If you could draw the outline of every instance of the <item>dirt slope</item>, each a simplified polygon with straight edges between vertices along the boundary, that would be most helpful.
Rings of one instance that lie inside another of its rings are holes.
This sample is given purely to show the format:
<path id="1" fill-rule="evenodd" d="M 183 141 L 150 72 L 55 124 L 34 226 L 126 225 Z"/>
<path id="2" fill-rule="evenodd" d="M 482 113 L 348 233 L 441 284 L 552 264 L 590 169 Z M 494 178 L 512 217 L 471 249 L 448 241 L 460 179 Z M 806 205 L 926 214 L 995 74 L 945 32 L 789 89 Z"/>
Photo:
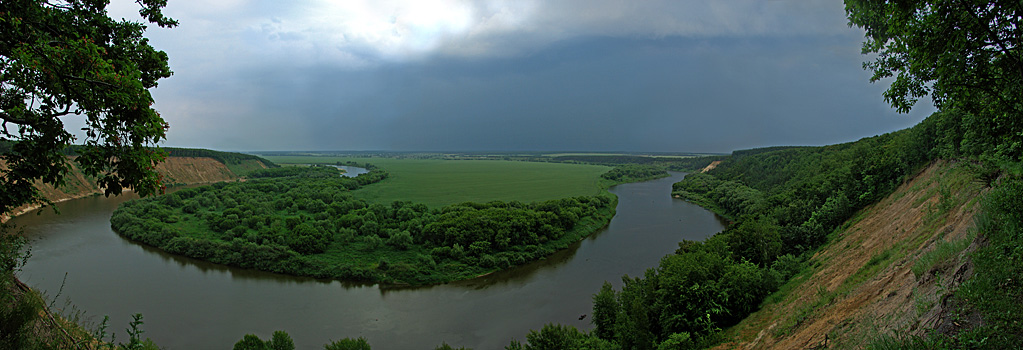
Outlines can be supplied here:
<path id="1" fill-rule="evenodd" d="M 860 212 L 832 237 L 832 242 L 820 250 L 808 263 L 814 268 L 797 276 L 766 302 L 759 311 L 725 333 L 728 340 L 717 349 L 755 349 L 860 348 L 881 334 L 922 333 L 951 322 L 943 318 L 943 296 L 958 286 L 972 271 L 963 253 L 972 249 L 968 233 L 978 206 L 976 199 L 981 190 L 964 167 L 941 161 L 927 168 L 884 200 Z M 913 265 L 930 266 L 918 261 L 931 261 L 936 254 L 931 252 L 942 242 L 962 242 L 961 246 L 970 248 L 954 250 L 949 259 L 941 260 L 918 276 L 912 271 Z"/>
<path id="2" fill-rule="evenodd" d="M 239 177 L 226 166 L 218 161 L 211 158 L 185 157 L 169 157 L 157 166 L 157 171 L 164 175 L 164 182 L 168 185 L 208 183 L 226 181 L 236 179 Z"/>
<path id="3" fill-rule="evenodd" d="M 174 185 L 201 184 L 233 180 L 240 178 L 224 164 L 212 158 L 196 157 L 169 157 L 157 166 L 157 171 L 164 175 L 164 183 L 169 186 Z M 71 162 L 72 170 L 66 178 L 66 185 L 59 187 L 46 184 L 39 186 L 43 196 L 56 203 L 97 194 L 104 193 L 96 184 L 94 179 L 84 175 L 75 163 Z M 30 205 L 20 207 L 12 211 L 13 216 L 20 215 L 38 208 L 38 205 Z M 9 217 L 0 217 L 1 221 L 6 221 Z M 262 163 L 254 162 L 262 167 Z M 1 168 L 5 164 L 0 164 Z"/>

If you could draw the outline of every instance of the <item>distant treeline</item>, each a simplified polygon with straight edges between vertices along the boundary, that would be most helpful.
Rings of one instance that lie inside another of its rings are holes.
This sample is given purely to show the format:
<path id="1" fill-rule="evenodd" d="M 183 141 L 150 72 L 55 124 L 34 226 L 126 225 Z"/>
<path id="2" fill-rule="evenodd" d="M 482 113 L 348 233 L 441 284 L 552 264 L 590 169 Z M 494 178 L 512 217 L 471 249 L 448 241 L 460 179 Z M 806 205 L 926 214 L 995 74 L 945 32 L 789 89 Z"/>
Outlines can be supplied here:
<path id="1" fill-rule="evenodd" d="M 731 155 L 734 157 L 752 156 L 754 155 L 778 151 L 788 150 L 795 149 L 806 149 L 815 148 L 817 147 L 803 146 L 773 146 L 771 147 L 767 147 L 739 150 L 733 151 Z"/>
<path id="2" fill-rule="evenodd" d="M 443 153 L 415 152 L 260 152 L 260 154 L 270 156 L 288 156 L 292 155 L 307 156 L 338 156 L 371 158 L 375 157 L 413 159 L 479 160 L 494 160 L 589 164 L 610 166 L 627 165 L 647 165 L 659 167 L 666 170 L 683 171 L 695 171 L 707 166 L 714 161 L 724 159 L 725 156 L 692 154 L 688 153 L 640 154 L 618 154 L 610 155 L 602 154 L 548 155 L 542 152 L 531 153 L 527 152 L 492 153 L 481 152 Z"/>
<path id="3" fill-rule="evenodd" d="M 373 164 L 369 163 L 360 163 L 353 161 L 349 161 L 341 162 L 339 161 L 335 163 L 335 165 L 340 166 L 348 166 L 359 167 L 364 168 L 368 170 L 372 170 L 377 169 L 377 166 Z"/>
<path id="4" fill-rule="evenodd" d="M 204 157 L 214 159 L 226 165 L 240 164 L 244 161 L 257 161 L 262 163 L 269 168 L 274 168 L 278 166 L 270 161 L 255 155 L 246 154 L 231 152 L 224 152 L 205 149 L 177 148 L 169 147 L 161 148 L 166 151 L 170 157 Z"/>
<path id="5" fill-rule="evenodd" d="M 666 170 L 662 167 L 647 165 L 624 164 L 615 167 L 601 175 L 602 178 L 613 181 L 617 183 L 624 183 L 650 180 L 669 176 Z"/>
<path id="6" fill-rule="evenodd" d="M 351 191 L 387 178 L 385 171 L 377 170 L 351 178 L 342 178 L 334 167 L 284 167 L 252 171 L 247 182 L 223 183 L 180 191 L 159 197 L 127 202 L 116 210 L 111 220 L 113 229 L 126 237 L 175 253 L 216 263 L 288 274 L 362 281 L 414 284 L 436 283 L 469 278 L 544 257 L 575 242 L 604 226 L 614 214 L 615 198 L 609 194 L 590 197 L 578 197 L 531 203 L 511 202 L 464 203 L 433 209 L 421 204 L 398 200 L 389 205 L 375 204 L 354 197 Z"/>
<path id="7" fill-rule="evenodd" d="M 555 161 L 560 162 L 581 163 L 613 166 L 630 164 L 637 165 L 645 165 L 659 167 L 663 169 L 679 171 L 694 171 L 702 169 L 714 161 L 724 159 L 725 156 L 674 157 L 658 157 L 626 155 L 570 155 L 568 156 L 560 156 L 551 158 Z"/>

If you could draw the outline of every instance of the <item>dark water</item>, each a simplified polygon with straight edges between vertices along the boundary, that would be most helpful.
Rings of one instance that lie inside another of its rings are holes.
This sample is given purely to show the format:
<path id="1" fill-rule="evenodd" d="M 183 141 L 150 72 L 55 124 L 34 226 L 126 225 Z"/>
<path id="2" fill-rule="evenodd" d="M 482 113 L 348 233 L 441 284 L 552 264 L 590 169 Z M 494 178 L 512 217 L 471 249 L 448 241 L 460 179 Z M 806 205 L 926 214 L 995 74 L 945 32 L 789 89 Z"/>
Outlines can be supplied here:
<path id="1" fill-rule="evenodd" d="M 622 274 L 637 276 L 667 254 L 672 253 L 681 239 L 700 240 L 724 228 L 715 214 L 669 196 L 671 184 L 683 178 L 678 172 L 670 178 L 618 186 L 611 191 L 619 196 L 618 213 L 606 229 L 544 260 L 474 280 L 420 288 L 395 288 L 291 277 L 225 267 L 170 255 L 122 239 L 110 230 L 109 217 L 118 204 L 129 198 L 92 197 L 60 204 L 61 216 L 47 210 L 41 215 L 29 214 L 13 219 L 32 239 L 32 256 L 20 276 L 25 282 L 55 297 L 66 275 L 57 305 L 66 299 L 97 322 L 105 315 L 111 316 L 110 329 L 125 341 L 124 330 L 134 313 L 143 313 L 145 335 L 168 349 L 228 349 L 247 332 L 266 338 L 275 330 L 287 330 L 300 349 L 322 348 L 322 343 L 346 337 L 366 337 L 375 349 L 427 349 L 445 342 L 478 350 L 503 348 L 512 339 L 523 339 L 529 329 L 538 329 L 551 321 L 591 330 L 590 317 L 578 321 L 579 315 L 591 313 L 591 297 L 606 279 L 620 288 Z"/>

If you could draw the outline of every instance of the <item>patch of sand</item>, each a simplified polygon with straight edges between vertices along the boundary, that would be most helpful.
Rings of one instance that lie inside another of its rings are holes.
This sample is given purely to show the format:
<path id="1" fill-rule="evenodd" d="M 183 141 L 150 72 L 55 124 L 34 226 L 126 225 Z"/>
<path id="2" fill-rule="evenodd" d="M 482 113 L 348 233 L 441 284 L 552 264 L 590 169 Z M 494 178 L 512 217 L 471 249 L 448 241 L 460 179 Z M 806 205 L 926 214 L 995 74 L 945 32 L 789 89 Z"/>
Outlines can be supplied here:
<path id="1" fill-rule="evenodd" d="M 716 168 L 722 161 L 712 161 L 708 166 L 704 167 L 701 171 L 701 173 L 705 173 Z"/>

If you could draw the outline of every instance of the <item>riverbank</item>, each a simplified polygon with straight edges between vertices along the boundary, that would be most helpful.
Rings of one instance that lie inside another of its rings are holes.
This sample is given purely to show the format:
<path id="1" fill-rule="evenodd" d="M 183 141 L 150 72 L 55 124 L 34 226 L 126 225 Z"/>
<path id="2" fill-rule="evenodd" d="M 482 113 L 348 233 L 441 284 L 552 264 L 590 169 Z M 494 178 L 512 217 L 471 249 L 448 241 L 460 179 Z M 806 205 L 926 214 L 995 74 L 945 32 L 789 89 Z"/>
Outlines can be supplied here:
<path id="1" fill-rule="evenodd" d="M 354 197 L 353 192 L 388 177 L 387 173 L 378 170 L 353 178 L 338 177 L 334 168 L 313 167 L 309 168 L 289 167 L 251 174 L 251 181 L 189 189 L 159 197 L 125 203 L 112 215 L 111 226 L 122 236 L 169 252 L 220 264 L 283 274 L 374 283 L 417 285 L 443 283 L 467 279 L 541 259 L 586 237 L 606 226 L 615 213 L 616 197 L 607 192 L 597 196 L 568 198 L 529 203 L 491 201 L 484 203 L 468 202 L 437 208 L 402 200 L 385 206 Z"/>
<path id="2" fill-rule="evenodd" d="M 175 254 L 224 265 L 290 275 L 398 285 L 418 285 L 444 283 L 473 278 L 542 259 L 603 229 L 614 216 L 618 198 L 607 191 L 611 186 L 635 180 L 646 180 L 671 176 L 662 169 L 635 168 L 617 169 L 615 179 L 571 177 L 566 185 L 594 183 L 599 191 L 597 195 L 568 197 L 534 202 L 498 201 L 477 193 L 477 201 L 457 203 L 435 208 L 408 199 L 387 203 L 374 203 L 361 197 L 364 190 L 393 186 L 392 175 L 373 164 L 373 172 L 354 178 L 337 178 L 337 174 L 322 167 L 289 167 L 249 174 L 253 182 L 189 190 L 165 197 L 124 204 L 111 219 L 112 227 L 123 237 Z M 600 166 L 490 161 L 416 162 L 436 173 L 438 166 L 451 165 L 451 177 L 485 187 L 512 187 L 523 193 L 549 187 L 559 175 L 578 170 L 588 172 Z M 505 179 L 509 170 L 534 171 L 538 165 L 546 169 L 557 169 L 554 173 L 519 176 L 517 187 L 494 179 Z M 465 192 L 448 179 L 442 187 L 452 192 Z M 397 176 L 408 179 L 416 172 L 406 169 Z M 387 164 L 410 164 L 406 160 Z"/>
<path id="3" fill-rule="evenodd" d="M 320 348 L 330 339 L 363 336 L 377 349 L 401 349 L 445 342 L 474 349 L 499 349 L 545 323 L 556 322 L 591 330 L 590 317 L 578 321 L 579 315 L 592 313 L 592 295 L 606 281 L 621 287 L 623 275 L 640 276 L 665 255 L 673 253 L 679 240 L 700 240 L 722 229 L 721 223 L 712 213 L 667 195 L 672 183 L 682 179 L 677 172 L 669 178 L 617 186 L 609 190 L 619 198 L 615 216 L 607 227 L 543 259 L 469 280 L 421 287 L 380 285 L 296 277 L 230 267 L 175 255 L 130 242 L 110 230 L 110 213 L 127 198 L 90 197 L 59 204 L 61 215 L 47 211 L 14 219 L 32 242 L 32 257 L 23 269 L 22 281 L 53 296 L 63 287 L 60 299 L 69 298 L 79 310 L 86 310 L 95 322 L 110 314 L 109 324 L 120 342 L 126 339 L 123 331 L 134 313 L 144 313 L 146 335 L 168 349 L 229 348 L 244 334 L 253 333 L 267 338 L 273 330 L 285 330 L 294 338 L 297 348 Z"/>
<path id="4" fill-rule="evenodd" d="M 164 185 L 173 186 L 207 184 L 241 179 L 242 174 L 238 174 L 225 164 L 215 159 L 207 157 L 169 157 L 164 161 L 158 164 L 156 170 L 164 176 Z M 71 170 L 65 180 L 65 184 L 59 187 L 48 184 L 37 183 L 42 196 L 54 203 L 60 203 L 75 199 L 103 194 L 103 189 L 99 188 L 94 179 L 85 175 L 70 157 Z M 12 218 L 21 215 L 43 208 L 43 204 L 30 204 L 16 208 L 8 215 L 0 215 L 0 223 L 6 222 Z M 265 168 L 266 166 L 259 162 L 251 161 L 249 167 L 258 167 Z M 129 188 L 123 192 L 132 192 Z M 0 169 L 5 165 L 0 162 Z"/>

